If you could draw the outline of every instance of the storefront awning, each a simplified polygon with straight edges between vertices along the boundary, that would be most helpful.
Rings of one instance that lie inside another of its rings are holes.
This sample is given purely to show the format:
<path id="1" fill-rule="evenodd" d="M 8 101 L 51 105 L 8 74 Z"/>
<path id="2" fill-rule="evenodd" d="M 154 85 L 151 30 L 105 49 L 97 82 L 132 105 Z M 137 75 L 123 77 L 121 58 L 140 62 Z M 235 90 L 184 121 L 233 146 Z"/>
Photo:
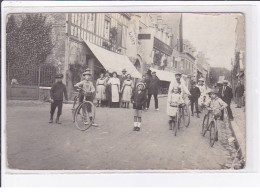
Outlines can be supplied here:
<path id="1" fill-rule="evenodd" d="M 174 80 L 175 76 L 175 73 L 167 71 L 159 70 L 152 68 L 149 69 L 153 72 L 156 72 L 156 76 L 162 81 L 164 81 L 171 82 L 173 78 Z"/>
<path id="2" fill-rule="evenodd" d="M 156 72 L 157 77 L 162 81 L 164 81 L 171 82 L 175 77 L 175 73 L 178 73 L 176 72 L 172 72 L 160 70 L 152 68 L 149 69 L 153 72 Z M 183 78 L 187 78 L 187 76 L 183 74 L 182 75 Z"/>
<path id="3" fill-rule="evenodd" d="M 135 67 L 131 62 L 127 56 L 119 54 L 113 52 L 100 47 L 91 43 L 87 41 L 84 41 L 96 57 L 106 70 L 112 73 L 113 72 L 117 72 L 119 76 L 120 75 L 122 74 L 121 70 L 125 69 L 127 70 L 127 74 L 128 72 L 132 77 L 137 78 L 141 78 L 141 75 Z"/>

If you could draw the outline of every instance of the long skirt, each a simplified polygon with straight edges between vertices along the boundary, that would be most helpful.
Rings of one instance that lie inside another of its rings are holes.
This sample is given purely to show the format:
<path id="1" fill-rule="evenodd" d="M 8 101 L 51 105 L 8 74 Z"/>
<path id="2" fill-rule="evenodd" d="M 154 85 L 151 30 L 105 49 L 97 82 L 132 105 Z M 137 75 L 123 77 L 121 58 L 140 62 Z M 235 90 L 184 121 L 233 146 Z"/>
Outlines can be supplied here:
<path id="1" fill-rule="evenodd" d="M 131 97 L 132 93 L 132 87 L 130 86 L 125 86 L 123 91 L 122 98 L 122 102 L 130 102 Z"/>
<path id="2" fill-rule="evenodd" d="M 119 90 L 118 85 L 111 85 L 111 95 L 112 93 L 111 97 L 112 95 L 112 100 L 110 101 L 115 102 L 119 102 Z"/>
<path id="3" fill-rule="evenodd" d="M 99 85 L 97 86 L 96 99 L 98 100 L 102 100 L 102 101 L 106 100 L 105 86 L 103 85 Z"/>

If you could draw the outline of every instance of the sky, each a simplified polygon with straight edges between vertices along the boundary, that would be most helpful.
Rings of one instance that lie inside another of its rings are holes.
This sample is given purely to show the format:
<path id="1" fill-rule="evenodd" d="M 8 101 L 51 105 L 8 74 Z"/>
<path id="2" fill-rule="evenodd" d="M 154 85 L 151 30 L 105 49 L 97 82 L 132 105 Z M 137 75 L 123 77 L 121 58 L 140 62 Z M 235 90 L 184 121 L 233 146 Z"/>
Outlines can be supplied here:
<path id="1" fill-rule="evenodd" d="M 209 60 L 208 61 L 212 67 L 224 67 L 230 70 L 231 68 L 231 59 L 234 58 L 235 42 L 235 30 L 237 21 L 236 20 L 237 14 L 232 14 L 208 15 L 201 14 L 183 13 L 183 38 L 189 40 L 193 45 L 196 49 L 196 51 L 202 51 L 206 56 Z"/>

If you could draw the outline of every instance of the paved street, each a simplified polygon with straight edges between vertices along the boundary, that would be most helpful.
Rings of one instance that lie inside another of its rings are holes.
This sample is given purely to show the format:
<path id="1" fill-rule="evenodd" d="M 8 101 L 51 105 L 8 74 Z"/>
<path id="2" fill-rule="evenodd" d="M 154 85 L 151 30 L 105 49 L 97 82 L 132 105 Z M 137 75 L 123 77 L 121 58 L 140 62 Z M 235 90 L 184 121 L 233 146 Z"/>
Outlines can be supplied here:
<path id="1" fill-rule="evenodd" d="M 71 104 L 65 104 L 63 110 L 63 114 L 61 119 L 62 125 L 48 123 L 49 115 L 49 103 L 37 103 L 17 101 L 8 101 L 7 106 L 7 135 L 8 159 L 9 167 L 13 169 L 36 170 L 117 170 L 137 170 L 160 169 L 175 170 L 198 169 L 222 169 L 222 165 L 229 160 L 229 154 L 222 144 L 222 137 L 211 149 L 208 136 L 202 137 L 200 133 L 202 121 L 202 115 L 200 119 L 192 116 L 190 127 L 181 129 L 176 138 L 172 131 L 168 130 L 168 118 L 166 112 L 166 98 L 159 98 L 159 103 L 160 111 L 155 111 L 153 101 L 151 104 L 151 109 L 143 114 L 142 128 L 140 132 L 133 131 L 133 118 L 132 109 L 120 109 L 98 108 L 96 121 L 100 127 L 92 127 L 88 130 L 83 132 L 76 129 L 71 120 Z M 223 122 L 218 125 L 225 130 L 225 126 Z"/>

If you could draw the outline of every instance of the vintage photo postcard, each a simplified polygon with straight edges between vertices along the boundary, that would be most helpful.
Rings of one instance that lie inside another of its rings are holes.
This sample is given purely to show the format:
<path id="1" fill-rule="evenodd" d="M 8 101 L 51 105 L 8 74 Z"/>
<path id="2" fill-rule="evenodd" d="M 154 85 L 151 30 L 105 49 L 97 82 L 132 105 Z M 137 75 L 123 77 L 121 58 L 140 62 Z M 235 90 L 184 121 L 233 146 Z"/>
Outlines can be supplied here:
<path id="1" fill-rule="evenodd" d="M 246 61 L 245 14 L 236 12 L 211 13 L 194 12 L 74 12 L 8 13 L 5 24 L 6 40 L 6 112 L 6 129 L 3 135 L 6 139 L 6 167 L 10 170 L 29 170 L 81 170 L 86 171 L 97 170 L 102 171 L 119 170 L 214 170 L 244 169 L 246 164 L 246 118 L 245 113 L 246 79 L 245 75 Z"/>

